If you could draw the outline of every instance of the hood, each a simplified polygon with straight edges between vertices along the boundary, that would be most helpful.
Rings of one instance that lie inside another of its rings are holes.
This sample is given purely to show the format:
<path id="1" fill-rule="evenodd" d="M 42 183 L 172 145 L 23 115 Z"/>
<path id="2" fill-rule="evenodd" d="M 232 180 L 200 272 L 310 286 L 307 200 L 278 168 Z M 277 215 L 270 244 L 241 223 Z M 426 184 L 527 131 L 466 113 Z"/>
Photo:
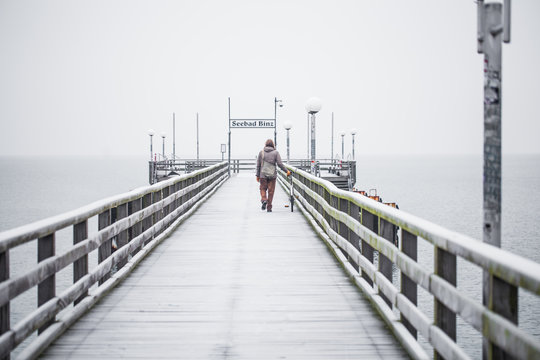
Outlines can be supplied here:
<path id="1" fill-rule="evenodd" d="M 275 150 L 274 147 L 266 146 L 264 149 L 265 152 L 270 152 Z"/>

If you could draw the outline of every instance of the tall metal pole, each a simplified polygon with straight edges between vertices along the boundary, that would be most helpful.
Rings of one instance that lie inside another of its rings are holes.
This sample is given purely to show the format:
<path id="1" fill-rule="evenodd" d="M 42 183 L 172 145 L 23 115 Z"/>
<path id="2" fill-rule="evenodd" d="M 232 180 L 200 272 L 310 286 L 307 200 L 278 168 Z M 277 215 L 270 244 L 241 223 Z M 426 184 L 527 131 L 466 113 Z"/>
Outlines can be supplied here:
<path id="1" fill-rule="evenodd" d="M 290 160 L 290 142 L 289 133 L 289 129 L 285 130 L 287 131 L 287 164 L 289 164 Z"/>
<path id="2" fill-rule="evenodd" d="M 342 141 L 342 151 L 341 158 L 343 159 L 341 159 L 343 162 L 344 158 L 344 136 L 346 135 L 342 134 L 341 133 Z"/>
<path id="3" fill-rule="evenodd" d="M 352 160 L 355 160 L 355 134 L 352 134 Z"/>
<path id="4" fill-rule="evenodd" d="M 502 27 L 499 31 L 495 31 L 495 27 L 502 25 L 501 4 L 489 3 L 484 6 L 485 16 L 485 23 L 483 47 L 484 51 L 484 187 L 484 242 L 500 247 L 501 218 L 501 52 L 502 48 L 501 35 Z"/>
<path id="5" fill-rule="evenodd" d="M 501 179 L 502 161 L 501 141 L 502 65 L 502 52 L 503 30 L 505 43 L 510 41 L 510 0 L 505 0 L 505 17 L 503 22 L 502 4 L 498 3 L 479 4 L 478 8 L 479 34 L 478 32 L 479 52 L 484 52 L 484 134 L 483 207 L 483 241 L 501 248 L 501 207 L 502 183 Z M 518 289 L 484 270 L 483 279 L 483 305 L 517 324 L 518 318 Z M 484 338 L 483 343 L 483 359 L 506 359 L 507 355 L 498 347 Z"/>
<path id="6" fill-rule="evenodd" d="M 150 161 L 153 161 L 153 134 L 148 135 L 150 136 Z"/>
<path id="7" fill-rule="evenodd" d="M 307 117 L 307 159 L 311 158 L 310 157 L 310 115 L 308 112 Z"/>
<path id="8" fill-rule="evenodd" d="M 165 159 L 165 134 L 162 134 L 162 155 L 164 161 Z"/>
<path id="9" fill-rule="evenodd" d="M 314 161 L 316 160 L 316 137 L 315 132 L 316 134 L 315 122 L 316 124 L 315 117 L 315 113 L 311 114 L 311 160 Z"/>
<path id="10" fill-rule="evenodd" d="M 333 163 L 334 145 L 334 114 L 332 111 L 331 128 L 331 163 Z"/>
<path id="11" fill-rule="evenodd" d="M 196 121 L 197 139 L 197 161 L 199 161 L 199 113 L 197 113 Z"/>
<path id="12" fill-rule="evenodd" d="M 230 176 L 231 155 L 231 132 L 230 123 L 231 115 L 230 117 L 231 112 L 230 97 L 228 99 L 228 119 L 229 117 L 228 126 L 228 170 L 228 175 Z"/>
<path id="13" fill-rule="evenodd" d="M 276 129 L 277 123 L 277 103 L 278 101 L 276 96 L 274 99 L 274 136 L 274 144 L 276 149 L 277 147 L 277 133 Z"/>
<path id="14" fill-rule="evenodd" d="M 175 150 L 175 114 L 173 111 L 173 163 L 176 159 Z"/>

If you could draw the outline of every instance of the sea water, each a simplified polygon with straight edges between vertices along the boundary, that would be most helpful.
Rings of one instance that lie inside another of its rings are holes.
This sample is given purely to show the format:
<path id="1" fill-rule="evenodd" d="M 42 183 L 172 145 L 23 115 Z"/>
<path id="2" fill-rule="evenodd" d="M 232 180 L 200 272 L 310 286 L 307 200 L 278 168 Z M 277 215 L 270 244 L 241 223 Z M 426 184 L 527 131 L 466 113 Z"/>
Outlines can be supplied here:
<path id="1" fill-rule="evenodd" d="M 0 157 L 0 197 L 1 201 L 0 212 L 0 232 L 79 208 L 90 203 L 140 187 L 148 185 L 148 163 L 144 158 L 128 157 L 32 157 Z M 37 243 L 34 241 L 10 250 L 10 276 L 15 277 L 22 274 L 37 263 Z M 37 307 L 37 291 L 35 287 L 15 298 L 10 305 L 12 326 Z M 72 227 L 55 233 L 56 254 L 60 254 L 72 245 Z M 72 284 L 72 266 L 68 266 L 56 275 L 56 294 L 60 293 Z M 89 235 L 97 231 L 97 220 L 94 216 L 89 222 Z M 12 352 L 13 358 L 34 338 L 30 337 Z M 97 263 L 95 252 L 89 255 L 89 268 L 94 267 Z"/>
<path id="2" fill-rule="evenodd" d="M 146 159 L 131 157 L 107 157 L 7 158 L 0 158 L 0 197 L 2 201 L 0 208 L 0 232 L 68 211 L 107 197 L 128 191 L 148 184 L 148 164 Z M 375 189 L 385 202 L 396 202 L 401 210 L 482 241 L 482 156 L 362 156 L 358 158 L 356 187 L 363 190 Z M 516 155 L 503 157 L 502 182 L 502 248 L 540 263 L 540 241 L 537 226 L 540 210 L 540 155 Z M 519 325 L 527 332 L 540 339 L 540 303 L 535 297 L 520 291 L 519 316 Z M 481 294 L 482 272 L 477 268 L 458 259 L 458 289 L 480 302 Z M 481 358 L 481 340 L 479 334 L 458 318 L 458 342 L 472 358 Z M 35 290 L 33 294 L 23 294 L 12 302 L 12 325 L 20 320 L 22 315 L 36 308 Z M 11 255 L 13 277 L 19 272 L 22 264 L 37 263 L 35 244 L 23 247 Z M 419 244 L 419 262 L 429 269 L 433 269 L 433 247 L 420 239 Z M 433 301 L 429 295 L 419 288 L 419 307 L 430 315 L 433 311 Z M 57 233 L 57 254 L 64 247 L 69 247 L 70 229 Z M 57 277 L 57 291 L 68 286 L 71 276 L 70 269 Z M 96 227 L 95 223 L 90 222 L 89 227 Z"/>
<path id="3" fill-rule="evenodd" d="M 358 159 L 356 188 L 363 190 L 375 189 L 385 202 L 396 202 L 401 210 L 481 241 L 483 225 L 483 160 L 481 156 L 385 156 L 383 157 L 362 157 Z M 540 215 L 540 155 L 515 155 L 502 157 L 502 248 L 540 263 L 540 231 L 537 226 Z M 520 289 L 518 321 L 520 328 L 540 340 L 540 299 Z M 458 258 L 457 267 L 457 286 L 460 291 L 481 304 L 482 295 L 482 272 L 480 268 Z M 479 333 L 458 317 L 457 322 L 457 342 L 472 358 L 481 359 L 481 337 Z M 418 262 L 425 268 L 433 270 L 433 247 L 425 241 L 419 240 L 418 249 Z M 419 287 L 418 307 L 432 318 L 434 304 L 432 297 Z M 420 339 L 422 345 L 428 350 L 426 339 Z"/>

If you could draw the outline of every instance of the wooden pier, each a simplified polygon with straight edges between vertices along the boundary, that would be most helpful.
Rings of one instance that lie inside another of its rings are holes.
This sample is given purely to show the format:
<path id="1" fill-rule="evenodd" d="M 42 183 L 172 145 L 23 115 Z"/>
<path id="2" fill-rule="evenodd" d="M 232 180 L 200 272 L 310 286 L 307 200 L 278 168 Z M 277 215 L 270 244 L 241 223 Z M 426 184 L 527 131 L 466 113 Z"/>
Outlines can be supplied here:
<path id="1" fill-rule="evenodd" d="M 175 358 L 201 359 L 283 358 L 426 359 L 470 359 L 469 351 L 458 344 L 456 326 L 458 317 L 476 330 L 494 351 L 485 352 L 490 360 L 511 356 L 517 359 L 540 358 L 540 345 L 534 335 L 524 330 L 509 314 L 504 304 L 519 302 L 512 294 L 523 290 L 540 297 L 540 264 L 444 228 L 354 192 L 338 189 L 333 183 L 290 165 L 291 179 L 281 172 L 279 182 L 287 191 L 294 185 L 295 213 L 287 207 L 289 195 L 278 187 L 272 214 L 261 210 L 253 172 L 237 173 L 225 161 L 97 202 L 69 212 L 0 233 L 0 359 L 19 358 Z M 493 300 L 487 305 L 457 288 L 458 258 L 478 268 L 494 281 L 512 289 L 504 294 L 488 293 Z M 12 276 L 11 250 L 36 245 L 38 261 Z M 11 305 L 20 294 L 37 294 L 38 308 L 13 318 Z M 66 288 L 57 289 L 56 280 L 68 266 L 73 268 L 73 280 Z M 55 243 L 57 234 L 69 232 L 73 246 L 56 249 Z M 433 255 L 418 261 L 419 241 L 432 247 Z M 434 306 L 427 310 L 419 303 L 418 291 L 432 300 Z"/>
<path id="2" fill-rule="evenodd" d="M 312 230 L 299 211 L 291 213 L 286 194 L 278 187 L 274 201 L 274 212 L 261 212 L 258 194 L 258 185 L 253 174 L 242 173 L 234 176 L 140 264 L 127 279 L 77 322 L 42 355 L 46 359 L 124 358 L 225 359 L 402 359 L 409 357 L 359 290 L 352 283 L 324 243 Z"/>

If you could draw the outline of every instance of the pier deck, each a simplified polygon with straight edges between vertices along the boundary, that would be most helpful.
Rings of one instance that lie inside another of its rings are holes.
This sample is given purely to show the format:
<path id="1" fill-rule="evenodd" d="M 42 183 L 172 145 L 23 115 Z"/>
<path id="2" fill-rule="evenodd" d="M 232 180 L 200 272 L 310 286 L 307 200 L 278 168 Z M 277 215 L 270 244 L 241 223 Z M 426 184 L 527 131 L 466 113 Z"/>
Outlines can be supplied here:
<path id="1" fill-rule="evenodd" d="M 259 359 L 263 358 L 296 359 L 403 359 L 409 357 L 361 293 L 349 280 L 326 246 L 311 229 L 299 211 L 290 212 L 285 193 L 277 185 L 273 214 L 260 211 L 258 186 L 252 174 L 239 174 L 231 178 L 192 216 L 183 223 L 133 271 L 129 278 L 117 287 L 45 351 L 41 358 L 90 358 Z"/>

